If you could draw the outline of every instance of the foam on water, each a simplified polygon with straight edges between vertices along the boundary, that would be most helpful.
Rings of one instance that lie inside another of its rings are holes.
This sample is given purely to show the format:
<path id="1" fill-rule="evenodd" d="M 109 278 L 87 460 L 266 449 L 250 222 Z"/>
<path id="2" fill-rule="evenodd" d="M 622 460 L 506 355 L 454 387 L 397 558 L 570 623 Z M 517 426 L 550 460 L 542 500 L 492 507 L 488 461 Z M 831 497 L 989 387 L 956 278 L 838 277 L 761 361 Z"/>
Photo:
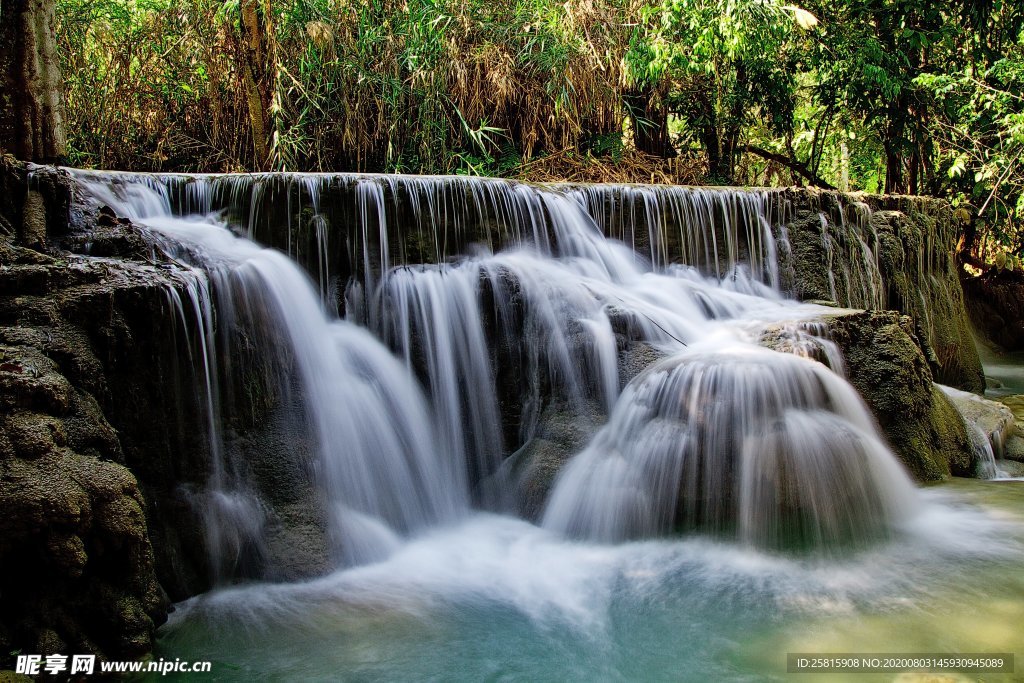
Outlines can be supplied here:
<path id="1" fill-rule="evenodd" d="M 883 622 L 895 647 L 901 642 L 900 628 L 928 630 L 929 620 L 943 620 L 946 643 L 972 643 L 971 635 L 932 613 L 949 614 L 953 605 L 989 600 L 992 594 L 1012 596 L 1014 588 L 1002 585 L 1023 553 L 1021 520 L 1000 519 L 958 494 L 940 491 L 927 495 L 934 504 L 894 538 L 858 555 L 835 559 L 774 554 L 705 538 L 635 542 L 613 545 L 567 541 L 559 535 L 507 517 L 478 514 L 462 524 L 410 541 L 383 562 L 345 570 L 307 583 L 226 588 L 182 604 L 165 629 L 161 652 L 245 662 L 238 679 L 254 672 L 325 680 L 336 674 L 389 678 L 409 676 L 472 680 L 498 672 L 520 678 L 663 680 L 681 675 L 735 678 L 784 669 L 784 657 L 778 661 L 779 634 L 789 633 L 791 650 L 811 641 L 806 627 L 841 628 L 849 635 L 844 647 L 857 650 L 857 637 L 869 642 L 871 635 L 850 631 L 850 624 Z M 216 644 L 203 635 L 217 633 Z"/>

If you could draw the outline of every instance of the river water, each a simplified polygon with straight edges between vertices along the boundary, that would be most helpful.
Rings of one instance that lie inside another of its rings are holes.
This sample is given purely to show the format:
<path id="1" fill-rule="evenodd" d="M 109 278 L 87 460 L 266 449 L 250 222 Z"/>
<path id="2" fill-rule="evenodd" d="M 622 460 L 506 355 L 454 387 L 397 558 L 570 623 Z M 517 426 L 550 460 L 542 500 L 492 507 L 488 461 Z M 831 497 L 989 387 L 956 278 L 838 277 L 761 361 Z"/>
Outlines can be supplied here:
<path id="1" fill-rule="evenodd" d="M 180 604 L 158 640 L 157 657 L 212 660 L 216 681 L 432 680 L 441 681 L 521 680 L 540 681 L 820 680 L 889 681 L 895 674 L 786 675 L 786 653 L 1016 652 L 1024 655 L 1024 482 L 955 481 L 924 490 L 925 508 L 893 542 L 846 557 L 816 560 L 757 551 L 703 537 L 610 545 L 570 542 L 520 520 L 483 514 L 415 540 L 384 562 L 340 571 L 312 582 L 284 585 L 255 584 L 221 589 Z M 983 680 L 1020 680 L 1012 676 L 985 674 Z"/>

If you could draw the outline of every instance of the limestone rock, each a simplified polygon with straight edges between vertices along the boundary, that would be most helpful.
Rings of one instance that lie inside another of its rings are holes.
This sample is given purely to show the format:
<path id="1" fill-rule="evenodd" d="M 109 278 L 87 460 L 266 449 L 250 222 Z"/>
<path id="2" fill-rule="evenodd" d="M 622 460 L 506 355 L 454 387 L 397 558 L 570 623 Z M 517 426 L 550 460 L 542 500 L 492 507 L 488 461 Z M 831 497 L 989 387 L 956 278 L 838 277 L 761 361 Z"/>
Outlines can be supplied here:
<path id="1" fill-rule="evenodd" d="M 584 448 L 602 422 L 598 406 L 577 407 L 576 411 L 567 406 L 556 403 L 546 407 L 542 413 L 535 436 L 505 462 L 505 474 L 512 483 L 517 510 L 524 518 L 536 521 L 540 519 L 548 496 L 558 474 L 567 461 Z"/>
<path id="2" fill-rule="evenodd" d="M 1024 477 L 1024 462 L 1016 460 L 1004 459 L 1000 460 L 996 460 L 996 470 L 1004 476 L 1016 478 Z"/>
<path id="3" fill-rule="evenodd" d="M 147 299 L 162 308 L 168 282 L 157 270 L 101 263 L 67 254 L 44 253 L 67 226 L 67 189 L 62 171 L 34 168 L 31 193 L 26 191 L 27 172 L 5 159 L 0 162 L 0 186 L 11 193 L 0 200 L 0 332 L 0 520 L 0 669 L 12 664 L 10 653 L 17 650 L 45 655 L 93 653 L 109 659 L 131 659 L 150 653 L 156 627 L 165 620 L 169 603 L 157 580 L 145 511 L 146 503 L 136 477 L 125 467 L 121 437 L 106 417 L 112 402 L 109 367 L 97 357 L 90 332 L 109 328 L 120 320 L 122 302 Z M 145 423 L 147 430 L 158 426 L 152 417 Z"/>
<path id="4" fill-rule="evenodd" d="M 1003 457 L 1006 442 L 1014 432 L 1015 422 L 1014 415 L 1008 407 L 999 402 L 988 400 L 971 393 L 961 391 L 948 387 L 940 386 L 943 392 L 951 401 L 963 417 L 966 423 L 978 429 L 988 441 L 996 458 Z"/>
<path id="5" fill-rule="evenodd" d="M 848 379 L 863 397 L 876 418 L 891 447 L 917 479 L 922 481 L 937 480 L 949 475 L 974 476 L 976 461 L 965 423 L 956 409 L 943 392 L 933 383 L 931 372 L 909 318 L 890 311 L 841 314 L 825 318 L 830 336 L 843 352 L 847 366 Z"/>
<path id="6" fill-rule="evenodd" d="M 1008 439 L 1004 447 L 1003 457 L 1013 461 L 1024 462 L 1024 438 L 1016 434 L 1012 434 Z"/>
<path id="7" fill-rule="evenodd" d="M 895 310 L 912 317 L 915 334 L 937 382 L 980 393 L 985 385 L 980 361 L 972 338 L 956 264 L 952 254 L 957 229 L 947 202 L 925 198 L 854 195 L 808 190 L 780 190 L 772 193 L 779 206 L 780 263 L 783 288 L 801 300 L 837 301 L 843 306 L 860 309 Z M 875 255 L 875 260 L 865 258 L 866 249 Z"/>

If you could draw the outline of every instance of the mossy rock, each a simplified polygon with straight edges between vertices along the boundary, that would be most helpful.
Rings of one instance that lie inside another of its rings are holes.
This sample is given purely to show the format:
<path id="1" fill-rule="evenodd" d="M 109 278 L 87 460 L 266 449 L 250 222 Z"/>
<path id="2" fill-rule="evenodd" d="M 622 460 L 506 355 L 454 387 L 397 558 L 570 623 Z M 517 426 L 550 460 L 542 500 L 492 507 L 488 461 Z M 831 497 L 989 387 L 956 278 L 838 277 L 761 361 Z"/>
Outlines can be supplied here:
<path id="1" fill-rule="evenodd" d="M 984 379 L 979 358 L 970 329 L 964 297 L 953 253 L 957 232 L 948 202 L 924 198 L 853 195 L 805 190 L 779 190 L 776 197 L 786 208 L 779 217 L 780 246 L 780 263 L 783 288 L 800 300 L 833 300 L 846 307 L 897 311 L 912 318 L 916 336 L 937 382 L 980 394 L 984 389 Z M 866 248 L 874 254 L 874 261 L 864 258 Z"/>
<path id="2" fill-rule="evenodd" d="M 955 407 L 933 382 L 929 365 L 917 339 L 910 319 L 895 312 L 863 312 L 830 316 L 827 320 L 830 336 L 842 350 L 846 360 L 849 380 L 865 400 L 894 452 L 919 481 L 934 481 L 949 476 L 974 476 L 976 461 L 964 421 Z"/>

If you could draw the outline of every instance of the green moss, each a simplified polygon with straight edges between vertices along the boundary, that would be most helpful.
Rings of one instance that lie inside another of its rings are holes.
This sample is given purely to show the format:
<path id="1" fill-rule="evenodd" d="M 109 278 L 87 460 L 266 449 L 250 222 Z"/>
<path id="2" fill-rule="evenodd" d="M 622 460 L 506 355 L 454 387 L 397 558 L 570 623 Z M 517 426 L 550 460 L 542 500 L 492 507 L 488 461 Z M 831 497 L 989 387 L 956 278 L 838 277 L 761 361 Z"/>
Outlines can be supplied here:
<path id="1" fill-rule="evenodd" d="M 945 461 L 951 474 L 955 476 L 968 477 L 974 476 L 977 464 L 963 420 L 959 412 L 942 391 L 933 385 L 932 390 L 932 400 L 933 404 L 931 420 L 929 422 L 935 436 L 934 443 L 934 458 L 940 462 Z"/>
<path id="2" fill-rule="evenodd" d="M 981 366 L 970 330 L 963 294 L 952 253 L 956 237 L 951 211 L 947 203 L 932 199 L 844 195 L 806 191 L 784 191 L 793 208 L 792 218 L 785 224 L 790 246 L 780 254 L 783 265 L 782 285 L 801 300 L 832 299 L 847 307 L 894 310 L 909 316 L 936 381 L 980 394 L 984 388 Z M 853 215 L 851 199 L 871 205 L 870 216 L 862 210 Z M 877 257 L 877 269 L 864 259 L 863 244 L 870 248 Z"/>
<path id="3" fill-rule="evenodd" d="M 976 465 L 965 424 L 956 409 L 934 384 L 928 362 L 913 331 L 911 319 L 892 312 L 866 312 L 833 316 L 829 321 L 831 335 L 843 351 L 847 361 L 849 379 L 868 404 L 893 450 L 914 476 L 921 481 L 939 480 L 950 475 L 971 476 Z"/>

